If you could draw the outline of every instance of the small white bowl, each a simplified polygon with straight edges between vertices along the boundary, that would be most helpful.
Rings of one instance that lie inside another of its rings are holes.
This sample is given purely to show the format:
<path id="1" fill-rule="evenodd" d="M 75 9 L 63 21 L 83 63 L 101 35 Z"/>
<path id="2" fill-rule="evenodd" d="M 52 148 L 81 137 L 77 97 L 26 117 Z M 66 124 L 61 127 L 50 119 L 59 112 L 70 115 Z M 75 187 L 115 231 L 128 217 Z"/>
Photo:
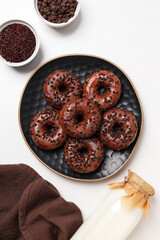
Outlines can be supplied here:
<path id="1" fill-rule="evenodd" d="M 80 11 L 81 5 L 81 0 L 77 0 L 78 2 L 75 12 L 74 16 L 67 21 L 68 22 L 60 23 L 54 23 L 50 22 L 44 18 L 43 17 L 40 13 L 38 9 L 38 0 L 34 0 L 34 6 L 37 13 L 41 20 L 45 23 L 51 27 L 56 28 L 61 28 L 67 26 L 75 20 L 78 15 Z"/>
<path id="2" fill-rule="evenodd" d="M 26 22 L 22 20 L 10 20 L 6 22 L 1 25 L 0 26 L 0 32 L 9 25 L 16 24 L 21 24 L 26 26 L 32 31 L 34 35 L 36 40 L 36 44 L 35 49 L 32 55 L 26 60 L 21 62 L 15 63 L 16 62 L 12 62 L 6 61 L 0 54 L 0 60 L 4 63 L 10 66 L 14 67 L 18 67 L 23 66 L 27 64 L 33 60 L 37 54 L 39 50 L 40 46 L 40 39 L 37 33 L 33 27 L 29 24 Z"/>

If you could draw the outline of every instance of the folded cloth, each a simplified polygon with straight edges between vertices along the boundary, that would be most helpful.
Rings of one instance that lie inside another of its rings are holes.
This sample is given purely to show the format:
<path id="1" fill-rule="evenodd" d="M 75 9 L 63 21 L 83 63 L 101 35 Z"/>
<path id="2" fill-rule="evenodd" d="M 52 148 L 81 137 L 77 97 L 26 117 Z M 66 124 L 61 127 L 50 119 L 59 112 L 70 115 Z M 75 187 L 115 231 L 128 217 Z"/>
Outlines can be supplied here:
<path id="1" fill-rule="evenodd" d="M 78 207 L 73 203 L 65 201 L 60 195 L 56 188 L 37 174 L 33 169 L 26 165 L 21 164 L 17 165 L 0 165 L 0 240 L 69 240 L 82 223 L 82 216 Z"/>

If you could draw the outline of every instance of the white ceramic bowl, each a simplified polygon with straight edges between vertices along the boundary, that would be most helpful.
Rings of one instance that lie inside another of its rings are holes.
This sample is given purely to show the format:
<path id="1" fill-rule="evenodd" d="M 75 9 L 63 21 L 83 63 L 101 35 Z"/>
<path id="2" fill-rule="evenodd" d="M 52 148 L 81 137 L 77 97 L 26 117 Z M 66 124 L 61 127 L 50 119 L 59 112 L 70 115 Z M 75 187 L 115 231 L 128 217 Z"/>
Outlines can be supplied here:
<path id="1" fill-rule="evenodd" d="M 26 26 L 32 31 L 35 36 L 36 40 L 36 44 L 35 49 L 32 55 L 26 60 L 25 61 L 16 63 L 7 61 L 1 56 L 0 55 L 0 60 L 4 63 L 10 66 L 14 67 L 18 67 L 23 66 L 27 64 L 33 60 L 37 54 L 39 50 L 40 46 L 40 40 L 38 35 L 34 28 L 29 24 L 26 22 L 22 20 L 10 20 L 6 22 L 1 25 L 0 26 L 0 32 L 6 27 L 9 25 L 17 23 L 18 24 L 22 24 Z"/>
<path id="2" fill-rule="evenodd" d="M 78 2 L 74 16 L 67 21 L 68 22 L 60 23 L 54 23 L 50 22 L 43 18 L 38 9 L 38 0 L 34 0 L 34 6 L 37 13 L 41 20 L 45 23 L 51 27 L 56 28 L 61 28 L 67 26 L 75 20 L 78 15 L 80 11 L 81 5 L 81 0 L 77 0 Z"/>

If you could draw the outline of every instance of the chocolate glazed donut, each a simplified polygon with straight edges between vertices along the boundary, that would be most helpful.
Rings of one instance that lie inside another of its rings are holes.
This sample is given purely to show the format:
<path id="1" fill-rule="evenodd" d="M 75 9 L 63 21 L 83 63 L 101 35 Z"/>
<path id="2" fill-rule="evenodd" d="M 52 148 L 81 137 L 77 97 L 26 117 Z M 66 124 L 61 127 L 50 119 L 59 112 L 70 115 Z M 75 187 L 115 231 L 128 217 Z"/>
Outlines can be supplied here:
<path id="1" fill-rule="evenodd" d="M 62 109 L 60 113 L 60 121 L 61 125 L 67 134 L 72 137 L 79 138 L 83 138 L 81 139 L 87 138 L 92 136 L 100 129 L 101 121 L 101 115 L 98 108 L 91 102 L 89 100 L 85 99 L 74 99 L 66 104 Z"/>
<path id="2" fill-rule="evenodd" d="M 104 111 L 109 109 L 113 107 L 116 104 L 120 97 L 121 93 L 121 83 L 118 77 L 111 72 L 109 72 L 105 70 L 100 70 L 102 71 L 96 72 L 88 79 L 84 85 L 84 91 L 83 89 L 84 97 L 93 101 L 100 109 Z"/>
<path id="3" fill-rule="evenodd" d="M 31 137 L 35 144 L 39 147 L 43 149 L 49 150 L 58 148 L 58 147 L 62 146 L 65 141 L 67 137 L 66 133 L 65 133 L 60 124 L 59 119 L 59 111 L 55 109 L 50 108 L 43 110 L 36 114 L 31 123 L 30 130 Z"/>
<path id="4" fill-rule="evenodd" d="M 97 138 L 94 138 L 90 139 L 69 139 L 66 143 L 64 149 L 64 158 L 66 163 L 69 167 L 71 169 L 76 172 L 81 173 L 88 173 L 94 171 L 98 168 L 102 161 L 104 157 L 104 151 L 103 144 Z"/>
<path id="5" fill-rule="evenodd" d="M 103 122 L 100 133 L 101 139 L 105 146 L 113 150 L 117 150 L 118 151 L 126 148 L 135 140 L 138 130 L 138 126 L 137 121 L 134 115 L 129 111 L 125 109 L 116 108 L 110 110 L 104 114 Z"/>
<path id="6" fill-rule="evenodd" d="M 51 73 L 45 81 L 44 84 L 43 90 L 46 101 L 53 107 L 60 109 L 69 101 L 74 98 L 78 98 L 81 97 L 82 93 L 82 87 L 80 81 L 77 76 L 72 73 L 65 70 L 56 70 L 55 72 Z"/>

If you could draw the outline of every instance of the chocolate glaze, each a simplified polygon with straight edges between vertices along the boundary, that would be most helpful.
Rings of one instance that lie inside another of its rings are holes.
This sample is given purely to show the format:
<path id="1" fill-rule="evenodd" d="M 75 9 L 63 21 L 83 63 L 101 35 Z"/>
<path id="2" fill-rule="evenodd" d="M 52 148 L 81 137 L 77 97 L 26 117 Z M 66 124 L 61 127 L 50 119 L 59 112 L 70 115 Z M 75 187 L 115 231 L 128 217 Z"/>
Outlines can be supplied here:
<path id="1" fill-rule="evenodd" d="M 45 81 L 44 84 L 43 90 L 46 101 L 53 107 L 60 109 L 69 101 L 74 98 L 78 98 L 81 97 L 82 93 L 82 87 L 80 81 L 77 76 L 72 73 L 65 70 L 56 70 L 55 72 L 51 73 Z M 63 91 L 62 89 L 63 87 Z"/>
<path id="2" fill-rule="evenodd" d="M 62 146 L 65 141 L 67 137 L 66 133 L 65 133 L 60 124 L 59 119 L 59 111 L 55 109 L 50 108 L 43 110 L 36 114 L 31 123 L 30 130 L 31 137 L 35 144 L 39 147 L 43 149 L 49 150 L 58 148 L 58 147 Z M 51 132 L 49 131 L 49 127 L 53 127 L 53 132 Z"/>
<path id="3" fill-rule="evenodd" d="M 107 110 L 111 108 L 116 104 L 120 97 L 121 93 L 121 83 L 118 77 L 111 72 L 109 72 L 105 70 L 100 70 L 102 71 L 96 72 L 91 76 L 88 79 L 84 85 L 83 91 L 84 95 L 84 97 L 91 100 L 102 110 Z M 103 95 L 99 93 L 98 89 L 101 87 L 103 87 L 107 90 L 106 91 Z"/>
<path id="4" fill-rule="evenodd" d="M 92 136 L 100 129 L 101 123 L 101 115 L 98 108 L 91 102 L 89 100 L 85 99 L 74 99 L 66 104 L 62 109 L 60 113 L 60 121 L 61 125 L 68 135 L 72 137 L 79 138 L 87 138 Z M 80 122 L 79 123 L 78 118 L 81 114 L 82 118 Z"/>
<path id="5" fill-rule="evenodd" d="M 105 113 L 103 118 L 103 122 L 100 133 L 101 139 L 105 146 L 113 150 L 117 150 L 118 151 L 126 148 L 135 140 L 138 130 L 138 126 L 137 121 L 134 115 L 129 111 L 125 109 L 117 108 L 115 108 L 110 110 Z M 118 132 L 114 131 L 116 126 L 118 126 L 119 130 Z"/>
<path id="6" fill-rule="evenodd" d="M 88 173 L 94 171 L 98 168 L 102 161 L 104 157 L 104 150 L 103 145 L 100 141 L 100 140 L 96 138 L 88 139 L 72 139 L 70 138 L 66 143 L 64 149 L 64 157 L 65 161 L 70 168 L 74 171 L 80 173 Z"/>

